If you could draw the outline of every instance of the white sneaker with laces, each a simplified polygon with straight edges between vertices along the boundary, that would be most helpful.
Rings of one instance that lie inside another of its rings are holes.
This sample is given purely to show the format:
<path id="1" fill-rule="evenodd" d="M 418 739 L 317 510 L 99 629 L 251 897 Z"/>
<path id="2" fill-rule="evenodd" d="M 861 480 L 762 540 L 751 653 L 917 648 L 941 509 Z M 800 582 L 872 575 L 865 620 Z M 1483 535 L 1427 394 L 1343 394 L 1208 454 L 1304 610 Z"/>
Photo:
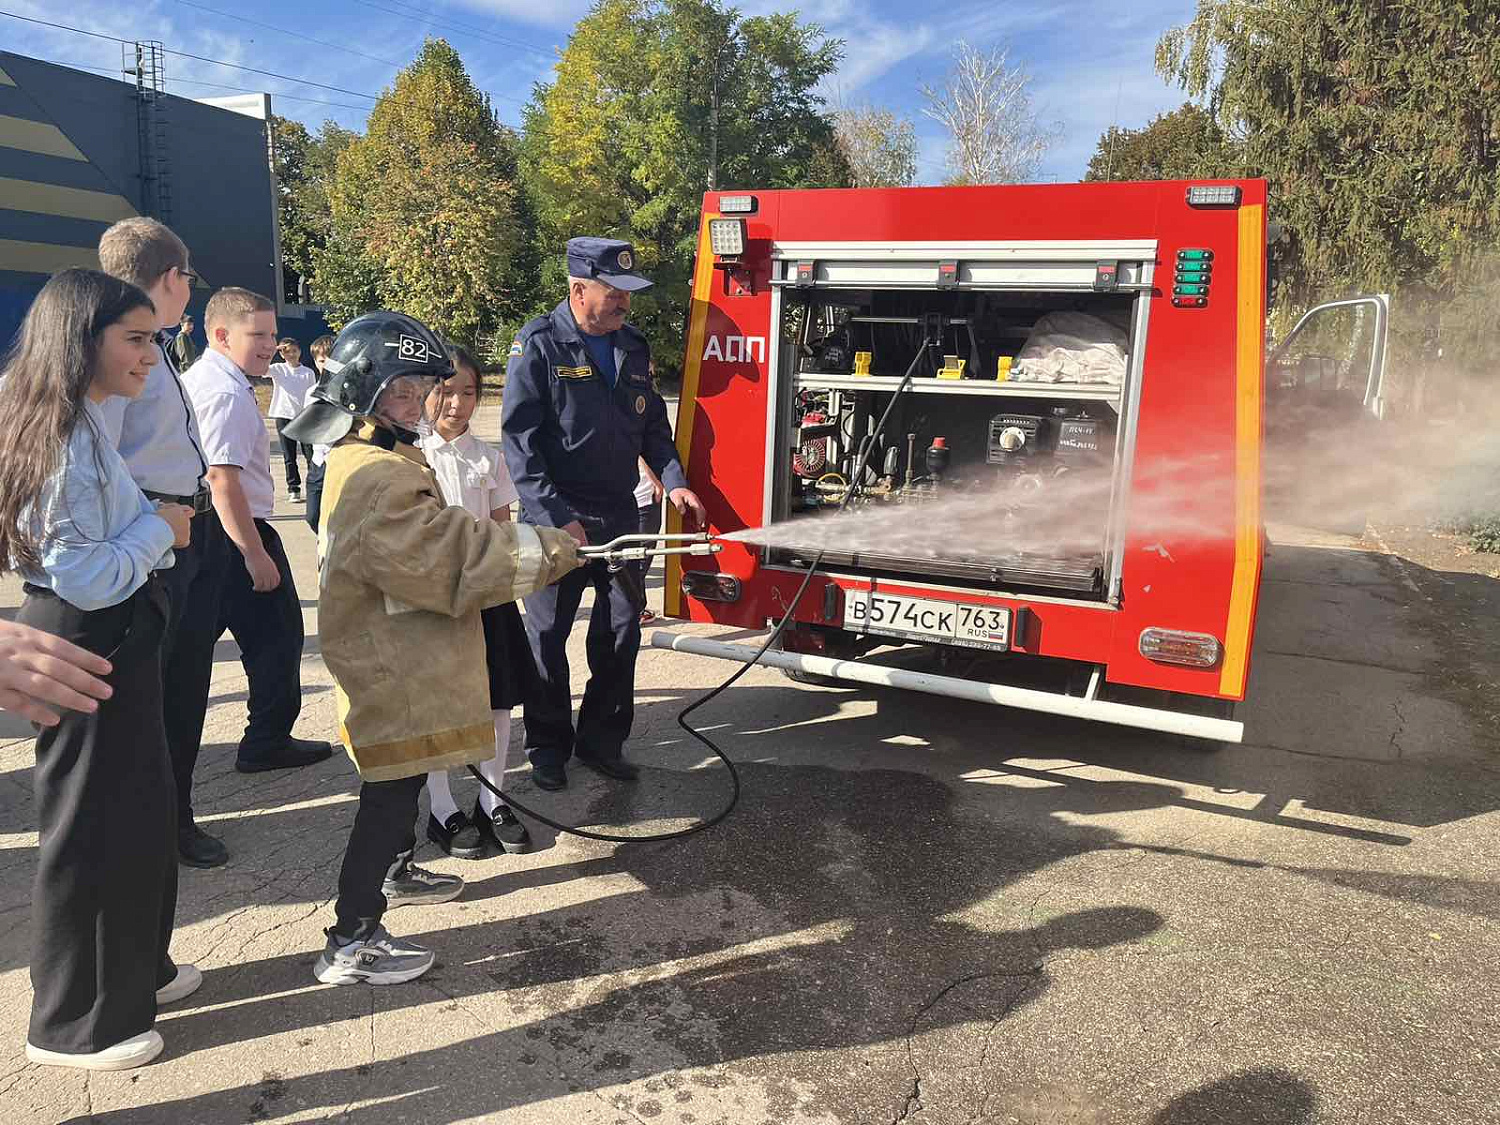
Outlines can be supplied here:
<path id="1" fill-rule="evenodd" d="M 119 1071 L 143 1066 L 157 1057 L 164 1048 L 164 1041 L 158 1032 L 151 1030 L 96 1052 L 80 1054 L 51 1051 L 26 1043 L 26 1056 L 31 1063 L 99 1071 Z"/>
<path id="2" fill-rule="evenodd" d="M 191 964 L 178 964 L 175 978 L 156 991 L 156 999 L 158 1006 L 169 1004 L 185 998 L 195 992 L 201 986 L 203 979 L 201 971 Z"/>
<path id="3" fill-rule="evenodd" d="M 382 925 L 368 939 L 336 945 L 333 935 L 315 965 L 315 976 L 321 983 L 340 984 L 366 983 L 377 985 L 405 983 L 422 975 L 435 964 L 435 953 L 414 943 L 393 937 Z"/>

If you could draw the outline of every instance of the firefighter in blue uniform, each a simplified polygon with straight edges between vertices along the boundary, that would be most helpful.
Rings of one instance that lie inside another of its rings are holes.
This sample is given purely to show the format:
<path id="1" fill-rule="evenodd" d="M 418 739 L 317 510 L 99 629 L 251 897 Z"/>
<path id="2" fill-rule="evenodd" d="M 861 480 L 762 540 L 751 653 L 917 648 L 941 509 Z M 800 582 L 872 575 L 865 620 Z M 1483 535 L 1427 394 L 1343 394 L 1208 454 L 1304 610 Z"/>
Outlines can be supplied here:
<path id="1" fill-rule="evenodd" d="M 657 473 L 676 509 L 701 525 L 705 515 L 678 462 L 664 403 L 651 382 L 649 345 L 640 333 L 626 324 L 631 294 L 653 284 L 637 273 L 630 243 L 602 238 L 573 238 L 566 244 L 570 295 L 549 314 L 526 323 L 511 348 L 503 399 L 503 454 L 521 501 L 523 521 L 569 530 L 580 543 L 601 543 L 639 530 L 635 496 L 639 456 Z M 524 701 L 526 747 L 536 785 L 552 791 L 566 787 L 565 764 L 572 754 L 607 777 L 633 781 L 638 771 L 621 753 L 633 722 L 634 675 L 645 594 L 632 570 L 595 561 L 525 600 L 525 623 L 538 674 Z M 574 728 L 566 646 L 583 593 L 588 584 L 596 591 L 586 644 L 590 676 Z"/>

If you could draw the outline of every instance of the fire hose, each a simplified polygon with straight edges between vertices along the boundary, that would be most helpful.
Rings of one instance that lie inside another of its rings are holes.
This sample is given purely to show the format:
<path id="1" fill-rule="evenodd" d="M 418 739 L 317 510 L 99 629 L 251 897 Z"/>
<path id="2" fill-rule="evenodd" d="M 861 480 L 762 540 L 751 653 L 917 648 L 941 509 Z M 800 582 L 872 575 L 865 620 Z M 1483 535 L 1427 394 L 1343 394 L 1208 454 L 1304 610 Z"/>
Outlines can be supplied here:
<path id="1" fill-rule="evenodd" d="M 734 762 L 708 736 L 688 722 L 689 717 L 739 681 L 779 640 L 822 564 L 826 549 L 818 549 L 792 599 L 784 605 L 782 615 L 753 658 L 737 667 L 725 680 L 689 704 L 675 717 L 679 727 L 723 762 L 729 773 L 731 792 L 727 801 L 715 814 L 685 828 L 662 833 L 631 835 L 596 832 L 558 822 L 533 810 L 489 782 L 473 764 L 467 767 L 485 788 L 510 807 L 558 831 L 586 839 L 623 843 L 658 842 L 682 838 L 709 829 L 724 820 L 738 803 L 742 785 Z M 602 562 L 617 574 L 630 562 L 671 555 L 711 555 L 723 549 L 708 532 L 693 534 L 654 535 L 650 533 L 620 536 L 604 544 L 580 547 L 579 556 L 592 562 Z M 862 490 L 866 470 L 894 408 L 906 392 L 923 360 L 932 362 L 936 371 L 936 356 L 942 337 L 942 318 L 931 317 L 924 340 L 863 447 L 850 484 L 836 510 L 842 513 Z M 659 542 L 670 542 L 673 546 L 653 546 Z"/>

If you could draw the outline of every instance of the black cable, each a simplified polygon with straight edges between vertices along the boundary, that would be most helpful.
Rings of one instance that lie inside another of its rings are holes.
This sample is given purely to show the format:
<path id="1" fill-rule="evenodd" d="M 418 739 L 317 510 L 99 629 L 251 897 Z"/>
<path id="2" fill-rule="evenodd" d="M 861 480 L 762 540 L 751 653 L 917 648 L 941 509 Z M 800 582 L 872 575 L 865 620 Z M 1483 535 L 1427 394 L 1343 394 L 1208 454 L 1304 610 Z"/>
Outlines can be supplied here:
<path id="1" fill-rule="evenodd" d="M 657 842 L 683 838 L 711 828 L 725 819 L 737 804 L 742 786 L 735 764 L 710 738 L 687 721 L 688 717 L 720 695 L 744 676 L 779 639 L 793 618 L 793 614 L 821 565 L 827 548 L 820 548 L 810 564 L 800 586 L 789 603 L 783 606 L 782 617 L 751 660 L 744 663 L 722 682 L 679 712 L 676 721 L 687 734 L 705 746 L 724 763 L 729 772 L 732 788 L 730 798 L 722 808 L 711 817 L 696 824 L 671 832 L 640 835 L 626 835 L 595 832 L 564 824 L 538 813 L 519 802 L 486 779 L 474 765 L 466 767 L 486 789 L 509 806 L 558 831 L 588 839 L 610 842 Z M 876 424 L 837 512 L 843 512 L 863 488 L 863 478 L 876 443 L 897 403 L 909 387 L 918 367 L 931 348 L 940 347 L 942 343 L 929 337 L 921 346 Z"/>

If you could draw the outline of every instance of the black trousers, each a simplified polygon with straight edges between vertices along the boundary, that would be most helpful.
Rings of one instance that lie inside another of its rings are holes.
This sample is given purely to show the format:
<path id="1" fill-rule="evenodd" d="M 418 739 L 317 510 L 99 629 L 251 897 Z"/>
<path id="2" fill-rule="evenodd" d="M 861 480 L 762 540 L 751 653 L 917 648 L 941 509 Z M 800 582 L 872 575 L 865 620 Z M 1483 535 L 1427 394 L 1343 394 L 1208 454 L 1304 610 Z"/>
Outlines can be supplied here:
<path id="1" fill-rule="evenodd" d="M 326 465 L 313 464 L 310 459 L 306 480 L 305 503 L 305 518 L 315 534 L 318 530 Z"/>
<path id="2" fill-rule="evenodd" d="M 276 427 L 284 461 L 286 483 L 289 491 L 300 491 L 302 480 L 297 459 L 299 448 L 311 472 L 312 468 L 312 448 L 310 444 L 299 443 L 293 439 L 285 437 L 282 432 L 291 419 L 276 419 Z"/>
<path id="3" fill-rule="evenodd" d="M 156 1015 L 155 991 L 160 985 L 175 898 L 177 863 L 174 782 L 163 721 L 161 651 L 169 613 L 166 590 L 155 577 L 123 603 L 87 613 L 49 593 L 29 589 L 17 619 L 109 658 L 115 667 L 108 679 L 115 693 L 91 715 L 66 711 L 59 726 L 38 730 L 34 791 L 40 826 L 39 859 L 32 902 L 33 938 L 31 977 L 34 992 L 28 1038 L 37 1047 L 67 1053 L 92 1053 L 151 1029 Z"/>
<path id="4" fill-rule="evenodd" d="M 223 630 L 220 624 L 223 589 L 232 550 L 216 513 L 212 511 L 193 518 L 190 547 L 176 551 L 176 566 L 160 573 L 170 598 L 170 616 L 162 654 L 164 717 L 175 782 L 178 823 L 187 826 L 195 822 L 191 800 L 193 775 L 200 750 L 214 662 L 214 647 Z"/>
<path id="5" fill-rule="evenodd" d="M 381 890 L 384 879 L 397 875 L 410 862 L 416 842 L 414 825 L 418 809 L 418 798 L 426 779 L 425 773 L 412 777 L 380 782 L 364 782 L 361 787 L 358 808 L 340 872 L 335 925 L 328 935 L 341 944 L 370 937 L 378 928 L 388 903 Z"/>
<path id="6" fill-rule="evenodd" d="M 598 562 L 586 565 L 524 600 L 526 628 L 538 675 L 526 696 L 524 711 L 527 753 L 532 765 L 562 765 L 574 752 L 602 759 L 619 757 L 632 728 L 635 665 L 640 643 L 640 613 L 645 603 L 640 575 L 627 566 L 614 571 Z M 586 646 L 590 676 L 578 714 L 576 732 L 572 721 L 571 682 L 566 648 L 584 590 L 592 584 L 596 598 L 590 616 Z M 640 518 L 632 506 L 614 515 L 585 523 L 591 542 L 604 542 L 619 535 L 636 533 Z"/>
<path id="7" fill-rule="evenodd" d="M 638 531 L 643 534 L 654 534 L 660 532 L 662 525 L 662 507 L 658 502 L 638 507 Z M 650 570 L 654 560 L 649 557 L 630 564 L 643 579 Z"/>
<path id="8" fill-rule="evenodd" d="M 268 521 L 256 518 L 255 525 L 264 546 L 280 573 L 281 580 L 275 591 L 255 593 L 244 557 L 231 542 L 222 603 L 221 629 L 228 628 L 239 645 L 249 691 L 247 726 L 239 747 L 239 757 L 246 761 L 281 749 L 290 736 L 301 707 L 301 662 L 305 637 L 302 610 L 293 574 L 279 535 Z"/>

